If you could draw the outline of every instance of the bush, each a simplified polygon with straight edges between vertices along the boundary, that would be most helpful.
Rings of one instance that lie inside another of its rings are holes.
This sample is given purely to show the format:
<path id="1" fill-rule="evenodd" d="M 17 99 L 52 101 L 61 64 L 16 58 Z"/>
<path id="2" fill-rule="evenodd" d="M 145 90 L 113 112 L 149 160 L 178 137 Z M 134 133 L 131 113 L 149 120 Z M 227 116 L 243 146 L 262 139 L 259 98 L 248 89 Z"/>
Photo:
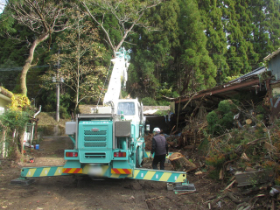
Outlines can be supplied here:
<path id="1" fill-rule="evenodd" d="M 60 106 L 60 117 L 63 119 L 67 119 L 71 118 L 70 114 L 67 112 L 67 108 Z"/>
<path id="2" fill-rule="evenodd" d="M 235 104 L 230 100 L 225 100 L 220 102 L 217 109 L 209 113 L 206 118 L 208 123 L 208 131 L 210 134 L 219 135 L 220 135 L 225 132 L 226 129 L 230 129 L 233 128 L 233 124 L 234 118 L 233 120 L 235 110 L 236 108 Z"/>
<path id="3" fill-rule="evenodd" d="M 150 97 L 146 97 L 142 99 L 142 101 L 143 105 L 148 106 L 157 106 L 157 104 L 156 100 Z"/>

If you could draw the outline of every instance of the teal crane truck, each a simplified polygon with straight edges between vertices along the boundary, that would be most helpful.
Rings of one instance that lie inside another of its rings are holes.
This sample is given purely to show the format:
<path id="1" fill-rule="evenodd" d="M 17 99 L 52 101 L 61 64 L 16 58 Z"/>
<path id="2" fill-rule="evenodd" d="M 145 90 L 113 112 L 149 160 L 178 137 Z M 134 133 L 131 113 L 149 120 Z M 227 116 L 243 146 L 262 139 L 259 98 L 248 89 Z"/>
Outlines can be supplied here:
<path id="1" fill-rule="evenodd" d="M 78 176 L 85 175 L 96 177 L 103 177 L 121 179 L 125 178 L 132 179 L 159 181 L 176 184 L 176 186 L 182 184 L 192 191 L 195 187 L 187 183 L 187 177 L 186 172 L 147 169 L 141 168 L 144 159 L 151 155 L 145 149 L 144 133 L 145 129 L 145 118 L 143 114 L 143 105 L 136 99 L 119 99 L 121 87 L 121 80 L 126 81 L 129 57 L 127 52 L 122 48 L 113 61 L 114 65 L 108 88 L 103 101 L 103 106 L 93 109 L 91 114 L 78 114 L 75 121 L 67 122 L 65 131 L 73 142 L 74 148 L 64 150 L 64 157 L 66 161 L 64 166 L 36 167 L 27 167 L 21 169 L 21 179 L 36 177 L 72 175 Z"/>

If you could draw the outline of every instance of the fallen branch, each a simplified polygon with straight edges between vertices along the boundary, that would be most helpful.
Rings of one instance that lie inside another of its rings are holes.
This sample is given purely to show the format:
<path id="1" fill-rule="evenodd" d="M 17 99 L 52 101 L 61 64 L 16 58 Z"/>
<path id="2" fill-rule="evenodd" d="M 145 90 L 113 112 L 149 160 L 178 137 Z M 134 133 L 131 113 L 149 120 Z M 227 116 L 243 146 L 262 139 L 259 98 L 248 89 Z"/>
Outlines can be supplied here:
<path id="1" fill-rule="evenodd" d="M 229 189 L 236 181 L 236 180 L 232 181 L 224 190 L 225 191 Z"/>
<path id="2" fill-rule="evenodd" d="M 183 195 L 196 193 L 196 191 L 191 191 L 193 192 L 188 192 L 177 194 L 179 195 Z"/>
<path id="3" fill-rule="evenodd" d="M 253 144 L 261 140 L 267 139 L 264 137 L 262 138 L 260 138 L 252 141 L 246 144 L 249 145 Z"/>
<path id="4" fill-rule="evenodd" d="M 236 209 L 241 210 L 248 210 L 252 209 L 252 205 L 249 204 L 245 202 L 244 202 L 240 204 L 236 207 Z"/>
<path id="5" fill-rule="evenodd" d="M 212 204 L 210 205 L 213 205 L 220 201 L 221 200 L 226 197 L 230 198 L 233 202 L 238 204 L 243 202 L 243 201 L 235 197 L 232 193 L 228 192 L 225 193 L 225 194 L 217 198 L 211 202 L 209 201 L 211 200 L 215 198 L 216 197 L 213 197 L 203 203 L 203 204 L 210 203 Z"/>
<path id="6" fill-rule="evenodd" d="M 150 201 L 158 199 L 161 199 L 165 196 L 160 196 L 152 198 L 151 198 L 144 200 L 146 201 Z"/>

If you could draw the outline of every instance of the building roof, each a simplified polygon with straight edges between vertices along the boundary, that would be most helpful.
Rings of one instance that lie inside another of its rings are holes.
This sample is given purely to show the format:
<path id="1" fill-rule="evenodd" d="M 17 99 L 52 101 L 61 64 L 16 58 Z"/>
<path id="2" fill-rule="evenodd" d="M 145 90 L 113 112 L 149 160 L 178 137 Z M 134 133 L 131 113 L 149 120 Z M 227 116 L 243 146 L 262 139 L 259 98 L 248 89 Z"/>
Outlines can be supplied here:
<path id="1" fill-rule="evenodd" d="M 280 52 L 280 48 L 277 48 L 279 49 L 275 51 L 270 54 L 264 58 L 264 61 L 268 61 L 274 57 L 275 56 L 279 54 Z"/>
<path id="2" fill-rule="evenodd" d="M 260 67 L 236 79 L 222 85 L 212 88 L 204 90 L 202 90 L 198 92 L 194 95 L 181 98 L 180 102 L 185 102 L 191 100 L 209 96 L 216 96 L 222 98 L 229 98 L 226 96 L 229 96 L 241 91 L 245 91 L 254 89 L 259 86 L 260 82 L 259 77 L 262 73 L 266 72 L 268 70 L 264 67 Z M 175 99 L 175 103 L 179 103 L 179 98 Z"/>

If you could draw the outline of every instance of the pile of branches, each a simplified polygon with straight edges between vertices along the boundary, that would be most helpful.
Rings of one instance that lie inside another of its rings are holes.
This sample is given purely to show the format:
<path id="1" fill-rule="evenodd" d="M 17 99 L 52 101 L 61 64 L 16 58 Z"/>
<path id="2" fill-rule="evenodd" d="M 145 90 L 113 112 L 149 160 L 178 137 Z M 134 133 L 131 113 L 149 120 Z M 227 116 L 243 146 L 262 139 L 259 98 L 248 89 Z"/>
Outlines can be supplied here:
<path id="1" fill-rule="evenodd" d="M 218 179 L 227 185 L 222 195 L 208 200 L 210 206 L 218 202 L 222 202 L 225 197 L 230 198 L 237 206 L 240 210 L 257 208 L 260 209 L 275 209 L 280 206 L 280 131 L 280 121 L 275 121 L 272 125 L 267 126 L 259 121 L 252 126 L 252 120 L 247 120 L 245 125 L 240 129 L 233 129 L 229 132 L 220 136 L 212 138 L 211 137 L 205 138 L 200 146 L 205 149 L 206 155 L 205 162 L 208 170 L 208 174 L 211 178 Z"/>

